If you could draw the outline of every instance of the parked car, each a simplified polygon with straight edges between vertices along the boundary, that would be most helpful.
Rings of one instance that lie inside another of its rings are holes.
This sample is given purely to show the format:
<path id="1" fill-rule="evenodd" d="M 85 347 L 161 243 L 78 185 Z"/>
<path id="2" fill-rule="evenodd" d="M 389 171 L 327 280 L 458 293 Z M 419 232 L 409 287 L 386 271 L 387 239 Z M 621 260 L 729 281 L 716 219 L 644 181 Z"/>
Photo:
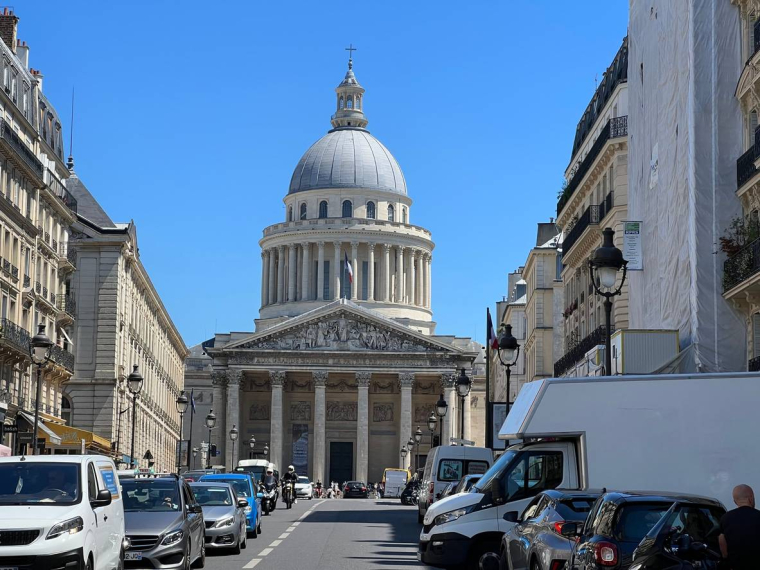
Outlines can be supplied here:
<path id="1" fill-rule="evenodd" d="M 453 481 L 448 483 L 439 496 L 438 499 L 441 500 L 454 494 L 454 491 L 458 485 L 458 481 Z"/>
<path id="2" fill-rule="evenodd" d="M 343 490 L 343 497 L 346 498 L 356 497 L 363 498 L 369 498 L 369 493 L 368 488 L 364 482 L 356 481 L 349 481 L 345 483 Z"/>
<path id="3" fill-rule="evenodd" d="M 469 491 L 472 487 L 483 475 L 478 474 L 476 475 L 466 475 L 460 480 L 451 494 L 456 494 Z"/>
<path id="4" fill-rule="evenodd" d="M 233 488 L 229 483 L 217 482 L 189 483 L 196 499 L 201 506 L 203 513 L 205 525 L 205 540 L 207 548 L 222 548 L 231 549 L 234 553 L 239 554 L 241 550 L 246 548 L 247 540 L 245 508 L 249 505 L 245 498 L 238 498 Z"/>
<path id="5" fill-rule="evenodd" d="M 89 563 L 91 570 L 102 570 L 120 567 L 123 561 L 125 532 L 123 507 L 116 467 L 110 458 L 93 455 L 44 455 L 0 458 L 0 533 L 2 540 L 0 551 L 0 568 L 13 568 L 19 570 L 66 567 L 83 568 Z"/>
<path id="6" fill-rule="evenodd" d="M 400 497 L 400 501 L 402 505 L 409 505 L 413 504 L 412 500 L 412 496 L 415 490 L 419 488 L 420 484 L 418 480 L 413 479 L 407 483 L 402 492 Z"/>
<path id="7" fill-rule="evenodd" d="M 609 492 L 601 495 L 592 508 L 584 524 L 578 525 L 579 533 L 574 533 L 573 525 L 569 524 L 562 528 L 563 534 L 569 537 L 579 536 L 578 542 L 575 544 L 570 566 L 579 570 L 606 570 L 612 568 L 619 570 L 625 570 L 631 567 L 634 552 L 642 541 L 652 530 L 675 503 L 697 505 L 715 509 L 723 509 L 719 501 L 703 497 L 662 493 Z"/>
<path id="8" fill-rule="evenodd" d="M 192 564 L 202 568 L 205 564 L 205 542 L 203 514 L 187 482 L 177 475 L 157 478 L 134 478 L 121 480 L 127 534 L 130 544 L 125 554 L 126 567 L 142 566 L 178 569 L 187 567 Z"/>
<path id="9" fill-rule="evenodd" d="M 314 490 L 313 485 L 309 478 L 304 476 L 299 476 L 297 481 L 295 485 L 296 498 L 306 498 L 310 500 L 312 499 L 314 494 Z"/>
<path id="10" fill-rule="evenodd" d="M 515 510 L 506 514 L 516 523 L 502 538 L 500 555 L 501 568 L 514 570 L 557 569 L 565 569 L 570 559 L 575 542 L 573 538 L 562 535 L 563 527 L 569 523 L 582 523 L 586 518 L 593 505 L 600 495 L 602 491 L 575 491 L 556 489 L 542 492 L 533 499 L 520 518 Z"/>
<path id="11" fill-rule="evenodd" d="M 204 470 L 197 470 L 187 471 L 181 475 L 186 481 L 191 482 L 196 482 L 204 475 L 213 473 L 213 470 L 208 470 L 202 469 Z"/>
<path id="12" fill-rule="evenodd" d="M 246 527 L 248 537 L 256 539 L 261 530 L 261 521 L 262 515 L 261 502 L 262 494 L 258 492 L 253 477 L 246 473 L 228 473 L 226 474 L 203 475 L 199 482 L 222 482 L 229 483 L 233 488 L 237 497 L 245 499 L 249 504 L 244 509 L 246 515 L 247 523 Z"/>

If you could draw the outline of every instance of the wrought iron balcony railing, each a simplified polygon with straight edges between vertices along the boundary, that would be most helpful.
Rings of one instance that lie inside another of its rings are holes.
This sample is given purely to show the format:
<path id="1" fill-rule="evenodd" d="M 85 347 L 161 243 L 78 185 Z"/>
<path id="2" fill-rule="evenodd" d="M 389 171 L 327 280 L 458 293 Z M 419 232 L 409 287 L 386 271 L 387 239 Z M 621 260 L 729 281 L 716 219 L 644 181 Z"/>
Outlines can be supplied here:
<path id="1" fill-rule="evenodd" d="M 46 183 L 50 189 L 72 212 L 76 213 L 78 205 L 77 201 L 74 197 L 65 187 L 61 181 L 48 169 L 46 172 Z"/>
<path id="2" fill-rule="evenodd" d="M 728 291 L 754 275 L 760 271 L 760 239 L 756 239 L 724 261 L 723 288 L 724 292 Z"/>
<path id="3" fill-rule="evenodd" d="M 760 51 L 760 18 L 755 23 L 753 28 L 754 50 L 753 55 L 759 51 Z"/>
<path id="4" fill-rule="evenodd" d="M 743 154 L 737 159 L 737 187 L 738 189 L 754 176 L 757 170 L 755 166 L 756 146 L 753 145 Z"/>
<path id="5" fill-rule="evenodd" d="M 51 349 L 51 360 L 56 363 L 73 372 L 75 359 L 72 353 L 57 345 L 53 345 Z"/>
<path id="6" fill-rule="evenodd" d="M 55 307 L 56 303 L 56 295 L 55 293 L 51 291 L 50 294 L 50 300 L 51 302 Z"/>
<path id="7" fill-rule="evenodd" d="M 34 173 L 38 176 L 39 180 L 43 180 L 43 165 L 36 157 L 33 151 L 25 144 L 7 121 L 0 119 L 0 137 L 15 153 L 26 166 Z"/>
<path id="8" fill-rule="evenodd" d="M 568 253 L 586 229 L 591 225 L 597 225 L 602 221 L 612 208 L 613 202 L 613 196 L 610 191 L 601 204 L 589 206 L 580 217 L 576 223 L 568 232 L 563 241 L 562 247 L 563 255 Z"/>
<path id="9" fill-rule="evenodd" d="M 36 281 L 35 284 L 35 292 L 38 294 L 42 293 L 41 292 L 41 283 L 38 281 Z"/>
<path id="10" fill-rule="evenodd" d="M 606 340 L 606 326 L 602 325 L 590 333 L 590 334 L 568 349 L 568 351 L 558 360 L 554 363 L 554 373 L 555 377 L 560 377 L 577 363 L 580 362 L 591 349 L 598 345 L 605 344 Z M 612 328 L 611 333 L 616 329 Z"/>
<path id="11" fill-rule="evenodd" d="M 42 296 L 43 298 L 47 298 L 48 296 L 48 290 L 46 286 L 43 286 L 42 289 Z"/>
<path id="12" fill-rule="evenodd" d="M 2 319 L 0 319 L 0 337 L 7 343 L 13 346 L 16 350 L 20 351 L 25 355 L 29 354 L 31 336 L 26 330 L 6 318 Z"/>
<path id="13" fill-rule="evenodd" d="M 51 238 L 50 233 L 46 231 L 44 234 L 44 240 L 49 246 L 51 243 Z"/>
<path id="14" fill-rule="evenodd" d="M 24 288 L 28 288 L 31 286 L 31 282 L 30 277 L 29 275 L 24 275 L 23 280 L 23 286 Z"/>
<path id="15" fill-rule="evenodd" d="M 73 296 L 69 294 L 62 294 L 57 296 L 57 308 L 62 311 L 63 311 L 72 316 L 76 315 L 75 314 L 76 304 Z"/>
<path id="16" fill-rule="evenodd" d="M 16 266 L 11 264 L 11 275 L 14 280 L 18 280 L 19 274 L 19 270 Z"/>

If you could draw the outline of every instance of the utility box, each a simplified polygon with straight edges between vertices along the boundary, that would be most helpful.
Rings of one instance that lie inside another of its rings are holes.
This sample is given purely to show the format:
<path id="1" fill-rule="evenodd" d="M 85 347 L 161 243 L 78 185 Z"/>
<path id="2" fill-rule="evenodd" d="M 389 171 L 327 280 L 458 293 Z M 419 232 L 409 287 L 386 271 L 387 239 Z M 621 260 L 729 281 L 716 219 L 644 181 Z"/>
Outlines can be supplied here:
<path id="1" fill-rule="evenodd" d="M 614 332 L 611 339 L 612 357 L 611 363 L 612 375 L 645 374 L 651 374 L 676 357 L 679 352 L 679 336 L 677 330 L 633 329 L 624 329 Z"/>

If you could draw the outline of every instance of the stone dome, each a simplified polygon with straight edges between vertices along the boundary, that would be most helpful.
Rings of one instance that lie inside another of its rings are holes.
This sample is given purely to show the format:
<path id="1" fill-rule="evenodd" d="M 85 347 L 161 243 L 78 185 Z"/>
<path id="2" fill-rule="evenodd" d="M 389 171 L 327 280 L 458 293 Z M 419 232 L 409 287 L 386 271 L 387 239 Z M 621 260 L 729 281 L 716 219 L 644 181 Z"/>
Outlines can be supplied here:
<path id="1" fill-rule="evenodd" d="M 300 160 L 294 172 L 290 183 L 289 194 L 316 189 L 335 188 L 362 188 L 384 191 L 407 195 L 405 179 L 398 163 L 389 150 L 366 130 L 352 127 L 339 127 L 329 132 L 310 147 Z"/>

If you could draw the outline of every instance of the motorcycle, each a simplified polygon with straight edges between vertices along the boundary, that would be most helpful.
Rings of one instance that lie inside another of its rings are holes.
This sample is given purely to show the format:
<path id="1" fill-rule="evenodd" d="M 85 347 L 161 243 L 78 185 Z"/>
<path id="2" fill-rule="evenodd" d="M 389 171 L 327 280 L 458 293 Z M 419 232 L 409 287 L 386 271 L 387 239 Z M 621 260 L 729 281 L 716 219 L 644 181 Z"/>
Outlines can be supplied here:
<path id="1" fill-rule="evenodd" d="M 264 496 L 262 500 L 262 510 L 264 515 L 267 515 L 276 509 L 277 491 L 276 484 L 268 484 L 260 483 L 260 491 Z"/>
<path id="2" fill-rule="evenodd" d="M 295 484 L 288 481 L 283 481 L 282 485 L 283 487 L 283 500 L 287 506 L 287 510 L 291 508 L 294 500 L 295 492 Z"/>
<path id="3" fill-rule="evenodd" d="M 322 487 L 315 487 L 315 490 L 314 490 L 316 498 L 318 499 L 322 498 L 322 495 L 323 491 Z"/>
<path id="4" fill-rule="evenodd" d="M 410 504 L 413 505 L 418 505 L 419 499 L 419 486 L 418 486 L 416 487 L 415 487 L 411 494 L 410 499 Z"/>

